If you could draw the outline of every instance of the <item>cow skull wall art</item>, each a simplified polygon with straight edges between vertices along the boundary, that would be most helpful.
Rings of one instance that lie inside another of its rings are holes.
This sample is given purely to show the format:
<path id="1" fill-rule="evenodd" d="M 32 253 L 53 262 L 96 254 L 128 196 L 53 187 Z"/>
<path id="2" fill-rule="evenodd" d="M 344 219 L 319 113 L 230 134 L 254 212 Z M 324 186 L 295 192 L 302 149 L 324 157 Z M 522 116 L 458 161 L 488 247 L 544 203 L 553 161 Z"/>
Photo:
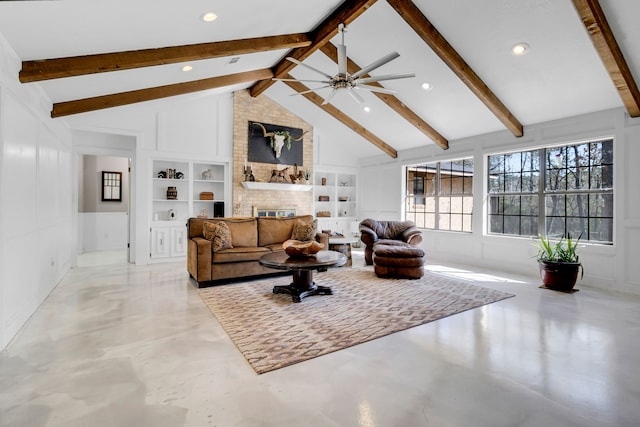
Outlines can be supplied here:
<path id="1" fill-rule="evenodd" d="M 267 132 L 266 128 L 260 123 L 254 122 L 253 125 L 259 126 L 262 130 L 264 137 L 268 137 L 270 140 L 270 145 L 274 152 L 276 158 L 280 158 L 282 150 L 286 142 L 288 151 L 291 147 L 291 141 L 300 141 L 307 132 L 305 131 L 300 137 L 296 138 L 292 138 L 289 132 L 285 130 L 283 131 L 277 131 Z"/>

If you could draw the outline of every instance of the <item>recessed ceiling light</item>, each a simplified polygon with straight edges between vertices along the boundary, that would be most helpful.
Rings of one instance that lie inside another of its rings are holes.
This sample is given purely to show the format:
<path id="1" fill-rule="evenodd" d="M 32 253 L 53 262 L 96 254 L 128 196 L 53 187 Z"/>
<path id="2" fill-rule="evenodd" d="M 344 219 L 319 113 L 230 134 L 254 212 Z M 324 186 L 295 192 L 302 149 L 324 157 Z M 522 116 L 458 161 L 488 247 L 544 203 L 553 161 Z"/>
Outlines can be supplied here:
<path id="1" fill-rule="evenodd" d="M 182 67 L 182 71 L 185 72 L 191 71 L 194 68 L 190 65 L 185 65 Z"/>
<path id="2" fill-rule="evenodd" d="M 366 106 L 363 108 L 364 111 L 368 113 L 369 112 L 371 111 L 370 107 Z"/>
<path id="3" fill-rule="evenodd" d="M 207 12 L 201 15 L 201 19 L 206 22 L 211 22 L 216 20 L 217 19 L 217 15 L 215 13 L 211 12 Z"/>
<path id="4" fill-rule="evenodd" d="M 421 86 L 423 90 L 429 91 L 433 89 L 433 87 L 430 83 L 426 82 L 423 82 Z"/>
<path id="5" fill-rule="evenodd" d="M 519 56 L 525 55 L 529 47 L 529 45 L 525 43 L 519 43 L 515 45 L 514 45 L 511 50 L 514 55 Z"/>

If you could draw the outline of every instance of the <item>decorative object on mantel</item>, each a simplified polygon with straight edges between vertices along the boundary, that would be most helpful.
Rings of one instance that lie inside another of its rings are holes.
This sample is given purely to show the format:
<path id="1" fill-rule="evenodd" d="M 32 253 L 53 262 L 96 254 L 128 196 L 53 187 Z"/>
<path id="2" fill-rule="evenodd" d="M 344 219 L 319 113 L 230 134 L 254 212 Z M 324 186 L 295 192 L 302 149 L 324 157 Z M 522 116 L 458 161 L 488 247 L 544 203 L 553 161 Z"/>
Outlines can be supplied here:
<path id="1" fill-rule="evenodd" d="M 303 151 L 302 147 L 304 134 L 302 129 L 264 123 L 249 121 L 248 138 L 248 161 L 255 162 L 281 164 L 286 165 L 303 164 Z"/>
<path id="2" fill-rule="evenodd" d="M 289 168 L 290 167 L 286 167 L 286 168 L 279 170 L 274 168 L 271 172 L 271 176 L 269 180 L 269 182 L 279 182 L 288 183 L 287 178 L 287 172 Z"/>
<path id="3" fill-rule="evenodd" d="M 311 171 L 310 171 L 306 169 L 302 172 L 305 184 L 309 184 L 311 180 Z"/>
<path id="4" fill-rule="evenodd" d="M 177 188 L 175 187 L 168 187 L 167 190 L 166 196 L 168 200 L 176 200 L 177 198 Z"/>

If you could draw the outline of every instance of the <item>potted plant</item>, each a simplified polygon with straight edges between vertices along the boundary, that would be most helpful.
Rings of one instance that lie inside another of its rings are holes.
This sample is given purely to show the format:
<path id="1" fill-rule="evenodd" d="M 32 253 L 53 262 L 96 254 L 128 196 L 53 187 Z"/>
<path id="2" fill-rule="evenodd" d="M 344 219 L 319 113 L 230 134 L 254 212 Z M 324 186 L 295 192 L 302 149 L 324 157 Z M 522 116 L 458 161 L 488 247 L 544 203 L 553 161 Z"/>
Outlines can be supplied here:
<path id="1" fill-rule="evenodd" d="M 541 279 L 545 288 L 566 292 L 572 292 L 580 272 L 582 278 L 584 271 L 576 251 L 580 237 L 574 241 L 569 233 L 566 238 L 562 238 L 554 243 L 549 237 L 545 238 L 539 234 L 539 238 L 536 242 L 536 246 L 538 250 L 537 257 Z"/>
<path id="2" fill-rule="evenodd" d="M 306 170 L 303 170 L 303 176 L 305 183 L 305 184 L 309 184 L 311 180 L 311 173 L 308 169 L 304 169 Z"/>

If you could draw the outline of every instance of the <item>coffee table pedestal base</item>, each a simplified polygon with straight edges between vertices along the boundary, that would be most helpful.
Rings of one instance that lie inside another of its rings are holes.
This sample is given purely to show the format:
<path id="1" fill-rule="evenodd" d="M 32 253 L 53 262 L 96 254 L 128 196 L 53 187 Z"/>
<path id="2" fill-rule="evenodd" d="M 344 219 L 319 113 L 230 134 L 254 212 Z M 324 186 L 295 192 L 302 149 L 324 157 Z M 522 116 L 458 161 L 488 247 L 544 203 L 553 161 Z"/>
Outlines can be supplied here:
<path id="1" fill-rule="evenodd" d="M 284 286 L 278 285 L 273 287 L 273 293 L 276 294 L 283 293 L 291 295 L 293 302 L 301 302 L 302 299 L 308 296 L 319 295 L 332 295 L 332 291 L 330 287 L 316 285 L 313 281 L 313 270 L 293 270 L 293 281 L 291 284 Z"/>

